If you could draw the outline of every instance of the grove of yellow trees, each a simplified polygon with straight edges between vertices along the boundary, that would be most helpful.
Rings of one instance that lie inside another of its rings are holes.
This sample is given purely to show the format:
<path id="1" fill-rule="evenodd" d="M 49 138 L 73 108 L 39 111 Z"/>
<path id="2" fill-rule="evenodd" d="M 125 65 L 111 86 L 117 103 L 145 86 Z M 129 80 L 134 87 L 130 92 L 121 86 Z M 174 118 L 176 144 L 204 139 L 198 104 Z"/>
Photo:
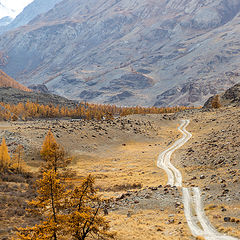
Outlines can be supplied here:
<path id="1" fill-rule="evenodd" d="M 172 113 L 185 110 L 186 109 L 192 109 L 192 107 L 187 107 L 181 106 L 163 108 L 153 107 L 142 107 L 138 106 L 134 107 L 118 107 L 114 105 L 91 104 L 87 103 L 81 103 L 77 104 L 73 107 L 59 106 L 54 106 L 53 104 L 45 105 L 40 105 L 39 103 L 29 102 L 25 103 L 18 103 L 17 105 L 11 104 L 0 103 L 0 119 L 7 120 L 15 120 L 19 119 L 24 120 L 36 118 L 59 118 L 63 117 L 78 118 L 89 120 L 93 119 L 97 120 L 106 119 L 111 119 L 117 115 L 124 116 L 134 114 L 153 114 Z"/>

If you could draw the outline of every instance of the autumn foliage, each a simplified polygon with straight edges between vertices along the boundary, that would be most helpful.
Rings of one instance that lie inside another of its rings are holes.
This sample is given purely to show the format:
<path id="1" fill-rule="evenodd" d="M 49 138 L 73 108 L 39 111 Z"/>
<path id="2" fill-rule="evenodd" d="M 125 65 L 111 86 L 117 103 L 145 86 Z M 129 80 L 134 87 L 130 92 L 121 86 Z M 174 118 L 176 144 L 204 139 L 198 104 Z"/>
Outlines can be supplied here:
<path id="1" fill-rule="evenodd" d="M 66 153 L 64 149 L 61 145 L 57 143 L 51 130 L 49 130 L 44 140 L 41 151 L 40 150 L 41 157 L 45 160 L 44 169 L 48 169 L 46 170 L 53 169 L 56 173 L 59 168 L 63 169 L 67 167 L 67 165 L 71 162 L 71 158 L 66 156 Z"/>
<path id="2" fill-rule="evenodd" d="M 32 227 L 20 228 L 18 234 L 19 239 L 30 240 L 48 239 L 52 239 L 57 240 L 57 236 L 60 235 L 63 230 L 63 224 L 66 220 L 65 214 L 61 211 L 64 209 L 64 200 L 66 197 L 67 192 L 65 191 L 65 187 L 60 181 L 57 176 L 54 170 L 50 170 L 43 173 L 42 179 L 38 180 L 37 183 L 38 191 L 37 189 L 38 196 L 28 204 L 31 208 L 29 211 L 35 214 L 44 216 L 44 220 L 39 224 Z"/>
<path id="3" fill-rule="evenodd" d="M 114 234 L 108 231 L 110 228 L 108 223 L 103 216 L 103 203 L 94 187 L 94 178 L 90 175 L 81 181 L 79 185 L 75 187 L 66 183 L 61 170 L 69 164 L 69 159 L 65 157 L 65 152 L 62 146 L 57 143 L 51 130 L 49 130 L 44 140 L 41 151 L 41 157 L 45 160 L 45 165 L 43 169 L 42 178 L 36 182 L 37 190 L 37 197 L 28 203 L 29 207 L 28 211 L 33 214 L 41 216 L 42 220 L 38 225 L 22 228 L 18 228 L 17 233 L 17 239 L 22 240 L 60 240 L 65 239 L 72 240 L 99 239 L 107 239 L 114 238 Z"/>
<path id="4" fill-rule="evenodd" d="M 220 96 L 219 95 L 215 95 L 213 98 L 211 103 L 213 108 L 220 108 L 221 106 L 220 100 Z"/>
<path id="5" fill-rule="evenodd" d="M 27 166 L 24 160 L 25 155 L 23 146 L 22 145 L 18 145 L 15 151 L 12 156 L 11 162 L 12 166 L 15 170 L 18 173 L 22 173 L 26 172 L 27 168 Z"/>
<path id="6" fill-rule="evenodd" d="M 5 137 L 4 139 L 3 137 L 2 142 L 0 146 L 0 170 L 3 171 L 8 169 L 10 165 L 10 156 L 8 152 L 8 148 L 5 141 Z"/>
<path id="7" fill-rule="evenodd" d="M 105 239 L 114 238 L 114 234 L 109 231 L 109 226 L 108 222 L 104 219 L 102 210 L 103 204 L 102 200 L 100 199 L 94 186 L 94 178 L 90 175 L 83 180 L 80 186 L 75 188 L 71 193 L 69 199 L 69 207 L 70 213 L 68 217 L 68 224 L 67 229 L 71 236 L 76 240 L 82 240 L 87 239 L 91 235 L 95 239 Z"/>
<path id="8" fill-rule="evenodd" d="M 80 118 L 85 120 L 89 120 L 93 119 L 97 120 L 108 119 L 112 119 L 113 117 L 118 115 L 123 116 L 135 114 L 153 114 L 172 113 L 188 109 L 192 109 L 192 107 L 185 107 L 181 106 L 163 108 L 153 107 L 142 107 L 138 106 L 134 107 L 118 107 L 114 105 L 104 105 L 98 104 L 80 103 L 75 105 L 75 107 L 55 106 L 51 104 L 47 105 L 40 105 L 39 103 L 29 102 L 24 103 L 18 103 L 17 105 L 11 104 L 0 103 L 0 119 L 7 120 L 15 120 L 20 119 L 24 120 L 38 118 L 60 118 L 65 117 L 76 118 Z"/>
<path id="9" fill-rule="evenodd" d="M 23 85 L 19 83 L 9 76 L 4 72 L 1 69 L 0 71 L 0 87 L 9 87 L 16 88 L 21 90 L 30 92 L 31 90 Z M 1 53 L 1 50 L 0 53 L 0 66 L 2 61 L 3 64 L 5 64 L 7 59 L 4 55 L 4 54 Z"/>
<path id="10" fill-rule="evenodd" d="M 24 157 L 24 150 L 22 145 L 18 145 L 11 157 L 10 155 L 6 143 L 5 139 L 3 136 L 2 142 L 0 146 L 0 173 L 6 172 L 10 172 L 20 174 L 25 174 L 27 171 L 26 162 L 25 164 Z"/>
<path id="11" fill-rule="evenodd" d="M 79 240 L 90 239 L 107 239 L 114 238 L 114 234 L 109 232 L 109 225 L 103 216 L 102 206 L 102 202 L 94 188 L 94 180 L 90 175 L 85 179 L 82 182 L 79 186 L 72 189 L 61 181 L 57 173 L 52 169 L 43 173 L 42 179 L 37 181 L 37 197 L 29 203 L 30 209 L 28 210 L 34 214 L 40 215 L 43 219 L 40 223 L 32 227 L 20 228 L 18 230 L 18 239 L 25 240 L 37 240 L 44 239 L 48 240 L 73 239 Z"/>

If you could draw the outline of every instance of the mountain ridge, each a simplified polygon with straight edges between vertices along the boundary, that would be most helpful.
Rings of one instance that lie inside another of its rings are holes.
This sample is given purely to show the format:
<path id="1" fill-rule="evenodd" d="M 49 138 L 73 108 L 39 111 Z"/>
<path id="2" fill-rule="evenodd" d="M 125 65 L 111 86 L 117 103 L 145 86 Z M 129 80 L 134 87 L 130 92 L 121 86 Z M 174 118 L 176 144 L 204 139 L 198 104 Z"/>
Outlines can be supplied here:
<path id="1" fill-rule="evenodd" d="M 53 8 L 55 4 L 56 4 L 63 0 L 49 0 L 46 2 L 41 1 L 43 0 L 35 0 L 32 2 L 24 8 L 22 12 L 15 17 L 17 18 L 14 19 L 6 25 L 0 28 L 0 33 L 1 33 L 12 30 L 18 27 L 25 25 L 39 15 L 44 13 L 48 11 Z"/>
<path id="2" fill-rule="evenodd" d="M 216 98 L 218 98 L 219 107 L 234 106 L 240 106 L 240 83 L 239 83 L 228 89 L 224 92 L 223 93 L 212 96 L 205 102 L 204 107 L 205 108 L 213 108 L 214 100 L 216 101 Z"/>
<path id="3" fill-rule="evenodd" d="M 68 0 L 59 3 L 52 9 L 46 13 L 37 17 L 26 26 L 0 36 L 0 45 L 5 54 L 9 56 L 8 62 L 2 69 L 26 85 L 45 83 L 49 90 L 66 97 L 93 102 L 112 103 L 119 105 L 170 106 L 178 104 L 183 105 L 202 105 L 207 98 L 216 92 L 221 92 L 239 81 L 238 68 L 240 61 L 238 46 L 238 41 L 240 34 L 238 23 L 240 19 L 240 4 L 237 0 L 205 1 L 180 1 L 173 0 L 149 1 L 119 0 L 98 1 L 92 0 L 88 2 L 72 0 Z"/>
<path id="4" fill-rule="evenodd" d="M 0 88 L 5 87 L 10 87 L 18 89 L 24 91 L 29 92 L 33 91 L 23 85 L 19 83 L 9 76 L 4 72 L 0 69 Z"/>

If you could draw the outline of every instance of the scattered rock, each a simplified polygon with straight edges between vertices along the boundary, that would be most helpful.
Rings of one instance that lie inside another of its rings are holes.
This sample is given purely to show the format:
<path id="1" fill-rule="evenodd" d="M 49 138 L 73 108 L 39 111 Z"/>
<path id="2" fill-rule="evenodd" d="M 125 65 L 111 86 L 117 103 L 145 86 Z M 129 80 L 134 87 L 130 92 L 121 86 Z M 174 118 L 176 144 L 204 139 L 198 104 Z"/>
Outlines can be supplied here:
<path id="1" fill-rule="evenodd" d="M 224 222 L 230 222 L 231 220 L 231 218 L 229 217 L 224 217 Z"/>

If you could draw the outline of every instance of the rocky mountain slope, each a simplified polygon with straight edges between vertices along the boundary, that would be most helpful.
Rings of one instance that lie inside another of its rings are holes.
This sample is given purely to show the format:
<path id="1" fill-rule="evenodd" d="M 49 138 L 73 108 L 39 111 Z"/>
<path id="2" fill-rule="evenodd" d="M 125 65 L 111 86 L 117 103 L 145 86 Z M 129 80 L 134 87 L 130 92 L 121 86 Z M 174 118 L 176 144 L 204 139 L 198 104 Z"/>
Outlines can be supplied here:
<path id="1" fill-rule="evenodd" d="M 23 85 L 19 83 L 10 77 L 5 73 L 1 70 L 0 71 L 0 87 L 10 87 L 18 89 L 23 91 L 27 91 L 30 92 L 31 90 Z"/>
<path id="2" fill-rule="evenodd" d="M 239 53 L 240 37 L 239 23 L 240 17 L 240 2 L 236 0 L 203 1 L 197 0 L 138 0 L 91 0 L 87 2 L 83 0 L 67 0 L 61 2 L 48 12 L 37 17 L 26 26 L 0 36 L 0 51 L 9 56 L 7 64 L 2 69 L 25 85 L 45 83 L 50 90 L 67 97 L 95 102 L 108 103 L 114 103 L 120 105 L 150 105 L 161 106 L 181 104 L 188 105 L 192 104 L 196 105 L 203 104 L 208 97 L 229 87 L 239 81 L 239 67 L 240 57 Z"/>
<path id="3" fill-rule="evenodd" d="M 17 17 L 6 26 L 0 28 L 0 33 L 3 32 L 8 31 L 17 27 L 25 25 L 30 21 L 40 14 L 46 13 L 48 11 L 54 7 L 54 5 L 61 1 L 62 0 L 51 0 L 45 1 L 39 0 L 35 0 L 27 6 L 24 9 Z"/>
<path id="4" fill-rule="evenodd" d="M 6 103 L 13 104 L 17 104 L 21 102 L 24 103 L 28 101 L 33 102 L 37 102 L 40 104 L 46 105 L 51 104 L 55 105 L 72 107 L 76 105 L 76 101 L 69 100 L 63 97 L 57 95 L 44 93 L 34 92 L 29 92 L 23 91 L 19 89 L 8 87 L 0 87 L 0 101 Z"/>
<path id="5" fill-rule="evenodd" d="M 240 106 L 240 83 L 239 83 L 230 88 L 223 93 L 219 95 L 219 100 L 218 100 L 221 106 Z M 210 108 L 212 107 L 212 103 L 214 99 L 215 96 L 213 96 L 209 98 L 204 105 L 205 108 Z"/>
<path id="6" fill-rule="evenodd" d="M 0 27 L 3 26 L 5 26 L 9 24 L 12 20 L 12 18 L 11 18 L 7 16 L 8 17 L 4 17 L 0 19 Z"/>

